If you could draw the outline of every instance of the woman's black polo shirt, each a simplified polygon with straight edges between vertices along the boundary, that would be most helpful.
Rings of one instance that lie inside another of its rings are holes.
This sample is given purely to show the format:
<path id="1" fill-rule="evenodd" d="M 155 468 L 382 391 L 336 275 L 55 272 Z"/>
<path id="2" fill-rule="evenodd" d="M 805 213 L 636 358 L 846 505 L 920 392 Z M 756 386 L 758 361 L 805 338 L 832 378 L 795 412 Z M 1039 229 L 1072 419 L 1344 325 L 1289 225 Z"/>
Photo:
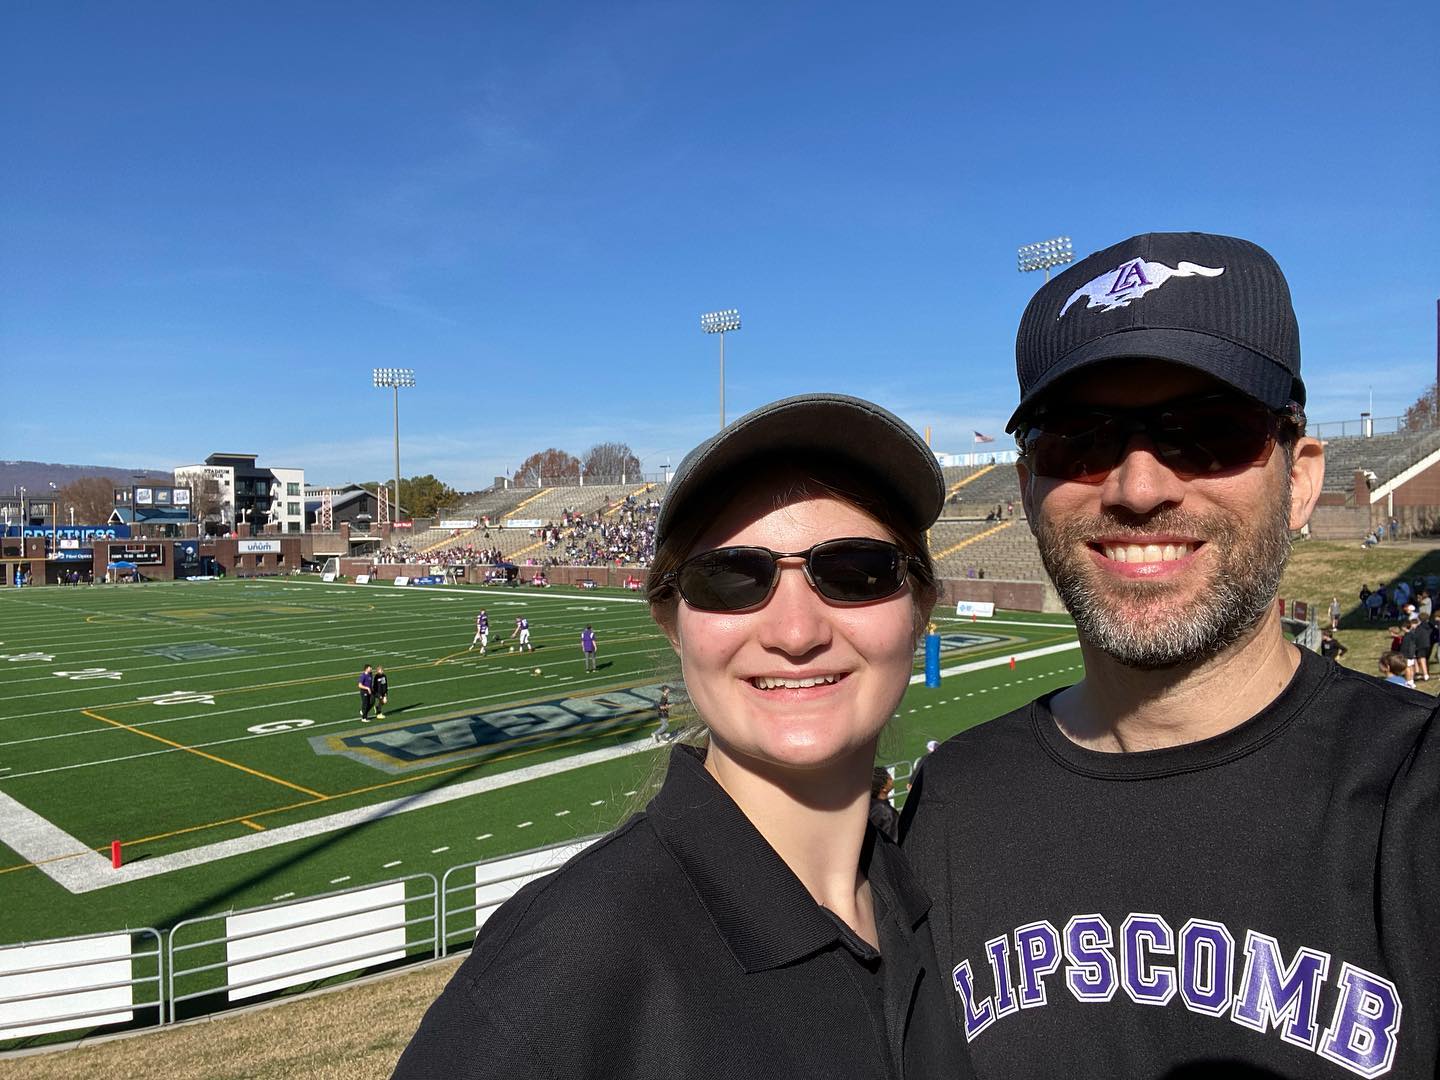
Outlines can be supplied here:
<path id="1" fill-rule="evenodd" d="M 465 963 L 427 1014 L 394 1073 L 398 1078 L 721 1078 L 954 1078 L 960 1074 L 959 1054 L 927 923 L 929 905 L 895 845 L 870 833 L 868 870 L 881 940 L 881 957 L 820 906 L 705 768 L 697 750 L 675 747 L 664 786 L 645 810 L 554 873 L 523 888 L 487 921 Z"/>

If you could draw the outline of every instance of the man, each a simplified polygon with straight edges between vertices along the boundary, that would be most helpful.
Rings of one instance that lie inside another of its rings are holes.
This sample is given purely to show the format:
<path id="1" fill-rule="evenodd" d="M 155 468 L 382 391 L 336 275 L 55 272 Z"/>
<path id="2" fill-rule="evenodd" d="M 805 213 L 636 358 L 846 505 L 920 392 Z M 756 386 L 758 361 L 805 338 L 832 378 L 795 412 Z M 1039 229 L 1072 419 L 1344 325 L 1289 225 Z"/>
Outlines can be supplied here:
<path id="1" fill-rule="evenodd" d="M 527 617 L 521 616 L 516 619 L 515 629 L 509 640 L 518 639 L 518 645 L 521 651 L 534 651 L 530 639 L 530 631 Z"/>
<path id="2" fill-rule="evenodd" d="M 1409 685 L 1413 687 L 1416 679 L 1428 682 L 1428 670 L 1421 667 L 1423 656 L 1428 658 L 1429 638 L 1429 629 L 1427 625 L 1422 624 L 1418 614 L 1412 612 L 1407 617 L 1400 650 L 1407 663 L 1407 680 Z"/>
<path id="3" fill-rule="evenodd" d="M 376 719 L 385 719 L 384 709 L 388 701 L 388 677 L 385 672 L 383 666 L 377 666 L 373 677 L 373 697 L 376 709 Z"/>
<path id="4" fill-rule="evenodd" d="M 483 609 L 476 615 L 476 631 L 471 645 L 467 651 L 472 650 L 476 644 L 480 645 L 482 656 L 486 655 L 488 650 L 488 637 L 489 631 L 488 612 Z"/>
<path id="5" fill-rule="evenodd" d="M 368 723 L 373 696 L 374 679 L 371 666 L 367 664 L 364 667 L 357 684 L 360 695 L 360 720 Z"/>
<path id="6" fill-rule="evenodd" d="M 888 769 L 877 764 L 872 771 L 871 799 L 868 810 L 869 822 L 875 829 L 891 840 L 898 842 L 899 836 L 899 814 L 893 806 L 894 780 Z"/>
<path id="7" fill-rule="evenodd" d="M 652 734 L 652 740 L 657 743 L 661 743 L 673 738 L 670 732 L 671 703 L 669 685 L 662 685 L 657 703 L 657 715 L 660 721 L 657 728 Z"/>
<path id="8" fill-rule="evenodd" d="M 1336 638 L 1333 630 L 1328 628 L 1321 631 L 1320 653 L 1324 658 L 1337 661 L 1348 652 L 1347 647 Z"/>
<path id="9" fill-rule="evenodd" d="M 954 1018 L 980 1078 L 1067 1078 L 1435 1076 L 1440 1047 L 1436 986 L 1440 984 L 1440 731 L 1433 699 L 1396 692 L 1287 643 L 1275 601 L 1292 534 L 1308 519 L 1323 486 L 1322 445 L 1305 435 L 1297 326 L 1285 281 L 1273 259 L 1248 241 L 1203 234 L 1149 234 L 1092 255 L 1043 286 L 1026 309 L 1016 343 L 1022 400 L 1007 429 L 1019 431 L 1021 500 L 1047 569 L 1076 624 L 1086 673 L 1082 681 L 953 738 L 924 760 L 905 807 L 905 848 L 939 908 L 931 917 L 943 965 L 952 972 Z"/>
<path id="10" fill-rule="evenodd" d="M 588 673 L 596 671 L 596 654 L 597 650 L 595 636 L 591 625 L 587 624 L 581 634 L 581 646 L 585 664 L 585 671 Z"/>

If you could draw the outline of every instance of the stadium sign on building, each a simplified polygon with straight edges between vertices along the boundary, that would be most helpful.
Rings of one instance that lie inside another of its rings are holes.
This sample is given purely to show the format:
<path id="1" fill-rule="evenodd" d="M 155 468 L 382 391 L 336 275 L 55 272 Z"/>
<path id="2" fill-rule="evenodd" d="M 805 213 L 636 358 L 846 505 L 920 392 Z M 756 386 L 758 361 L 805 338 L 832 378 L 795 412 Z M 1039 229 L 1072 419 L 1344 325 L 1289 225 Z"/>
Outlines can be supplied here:
<path id="1" fill-rule="evenodd" d="M 223 532 L 245 523 L 255 531 L 276 531 L 288 534 L 306 531 L 304 469 L 257 466 L 255 454 L 216 453 L 208 456 L 202 464 L 183 466 L 175 470 L 176 484 L 192 495 L 196 520 L 215 523 L 212 531 Z"/>

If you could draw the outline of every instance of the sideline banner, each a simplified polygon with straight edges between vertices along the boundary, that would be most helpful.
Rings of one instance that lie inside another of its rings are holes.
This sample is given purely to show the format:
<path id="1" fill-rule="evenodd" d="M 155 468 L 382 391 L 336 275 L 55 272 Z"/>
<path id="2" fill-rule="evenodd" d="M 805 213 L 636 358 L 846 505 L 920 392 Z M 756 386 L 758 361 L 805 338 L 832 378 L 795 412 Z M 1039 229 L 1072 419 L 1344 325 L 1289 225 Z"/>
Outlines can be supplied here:
<path id="1" fill-rule="evenodd" d="M 962 616 L 993 617 L 995 610 L 995 606 L 993 602 L 962 601 L 957 602 L 956 614 Z"/>

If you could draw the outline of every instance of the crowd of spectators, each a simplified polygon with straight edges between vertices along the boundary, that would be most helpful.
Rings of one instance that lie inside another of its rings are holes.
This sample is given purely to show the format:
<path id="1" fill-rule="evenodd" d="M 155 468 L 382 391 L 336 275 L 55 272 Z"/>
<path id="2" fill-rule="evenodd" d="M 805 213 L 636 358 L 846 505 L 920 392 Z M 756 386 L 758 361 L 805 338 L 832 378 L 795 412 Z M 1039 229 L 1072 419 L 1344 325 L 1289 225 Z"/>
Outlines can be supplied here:
<path id="1" fill-rule="evenodd" d="M 1359 592 L 1359 599 L 1368 621 L 1403 619 L 1415 613 L 1422 619 L 1429 619 L 1434 606 L 1431 593 L 1425 581 L 1416 580 L 1413 584 L 1402 579 L 1388 585 L 1381 583 L 1373 590 L 1363 583 Z"/>
<path id="2" fill-rule="evenodd" d="M 638 499 L 632 494 L 607 512 L 577 513 L 566 507 L 558 523 L 551 522 L 530 532 L 531 539 L 543 543 L 543 552 L 531 553 L 516 560 L 526 566 L 557 566 L 648 565 L 654 553 L 654 531 L 660 503 L 658 499 Z M 374 563 L 424 563 L 451 566 L 492 566 L 510 561 L 498 547 L 458 544 L 422 553 L 406 542 L 401 541 L 382 548 L 371 557 Z"/>
<path id="3" fill-rule="evenodd" d="M 654 532 L 659 506 L 657 499 L 643 500 L 628 496 L 608 517 L 597 512 L 589 516 L 564 510 L 559 525 L 552 523 L 537 531 L 536 538 L 544 541 L 545 553 L 540 562 L 544 565 L 648 565 L 654 553 Z"/>

